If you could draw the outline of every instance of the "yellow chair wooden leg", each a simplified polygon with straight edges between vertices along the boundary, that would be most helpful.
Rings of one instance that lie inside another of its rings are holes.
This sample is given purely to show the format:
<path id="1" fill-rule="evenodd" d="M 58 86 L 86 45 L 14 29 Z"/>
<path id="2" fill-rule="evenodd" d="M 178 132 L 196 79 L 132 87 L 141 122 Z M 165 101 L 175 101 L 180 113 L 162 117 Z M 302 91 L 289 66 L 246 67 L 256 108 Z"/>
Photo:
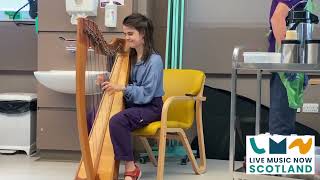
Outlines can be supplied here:
<path id="1" fill-rule="evenodd" d="M 164 164 L 165 158 L 166 142 L 166 130 L 161 129 L 160 132 L 159 142 L 158 159 L 157 176 L 157 180 L 163 180 L 164 178 Z"/>
<path id="2" fill-rule="evenodd" d="M 200 164 L 199 168 L 202 173 L 204 173 L 206 170 L 206 155 L 205 150 L 204 137 L 203 130 L 202 113 L 202 101 L 197 101 L 196 104 L 196 124 L 197 128 L 198 142 L 199 150 L 200 160 Z M 202 91 L 200 92 L 203 92 L 203 88 L 202 86 Z M 202 96 L 202 93 L 200 93 L 200 96 Z"/>
<path id="3" fill-rule="evenodd" d="M 149 158 L 152 163 L 156 168 L 157 166 L 157 161 L 152 151 L 152 149 L 147 139 L 148 138 L 143 137 L 139 137 L 139 138 L 142 143 L 144 147 L 147 152 Z"/>
<path id="4" fill-rule="evenodd" d="M 202 163 L 200 167 L 199 167 L 197 162 L 193 153 L 190 145 L 186 135 L 184 131 L 181 129 L 178 131 L 177 132 L 178 134 L 182 143 L 186 150 L 188 156 L 192 164 L 193 169 L 196 174 L 200 174 L 204 173 L 206 169 L 205 166 L 204 167 Z"/>

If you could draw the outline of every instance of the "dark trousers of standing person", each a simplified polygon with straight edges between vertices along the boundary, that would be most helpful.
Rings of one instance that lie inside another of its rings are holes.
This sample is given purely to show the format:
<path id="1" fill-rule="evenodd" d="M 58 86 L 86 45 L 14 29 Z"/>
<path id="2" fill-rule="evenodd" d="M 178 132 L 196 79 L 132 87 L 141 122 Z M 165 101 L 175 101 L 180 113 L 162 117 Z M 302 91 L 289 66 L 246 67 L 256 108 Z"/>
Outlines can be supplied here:
<path id="1" fill-rule="evenodd" d="M 295 134 L 296 111 L 296 110 L 289 107 L 287 92 L 278 74 L 279 73 L 272 73 L 272 76 L 270 80 L 270 101 L 269 122 L 269 130 L 270 134 L 286 135 Z"/>

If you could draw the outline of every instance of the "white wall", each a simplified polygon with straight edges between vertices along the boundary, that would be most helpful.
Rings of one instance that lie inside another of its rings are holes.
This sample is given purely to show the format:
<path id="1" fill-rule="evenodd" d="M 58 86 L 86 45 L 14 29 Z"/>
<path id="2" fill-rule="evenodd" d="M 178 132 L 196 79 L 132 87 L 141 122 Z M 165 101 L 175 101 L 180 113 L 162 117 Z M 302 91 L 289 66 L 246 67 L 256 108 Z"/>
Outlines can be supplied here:
<path id="1" fill-rule="evenodd" d="M 205 25 L 206 27 L 211 26 L 264 26 L 268 25 L 268 20 L 270 8 L 272 0 L 209 0 L 188 0 L 186 12 L 187 12 L 186 23 L 189 24 L 196 24 L 201 26 Z"/>

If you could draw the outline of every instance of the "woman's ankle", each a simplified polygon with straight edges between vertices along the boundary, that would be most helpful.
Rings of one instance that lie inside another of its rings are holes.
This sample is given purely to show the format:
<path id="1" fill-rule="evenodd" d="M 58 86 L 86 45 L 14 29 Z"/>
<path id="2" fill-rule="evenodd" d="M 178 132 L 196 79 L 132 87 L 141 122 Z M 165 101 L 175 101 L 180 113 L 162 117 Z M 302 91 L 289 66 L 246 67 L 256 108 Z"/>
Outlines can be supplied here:
<path id="1" fill-rule="evenodd" d="M 126 173 L 128 171 L 134 171 L 136 167 L 134 161 L 126 161 L 125 164 L 125 169 Z"/>

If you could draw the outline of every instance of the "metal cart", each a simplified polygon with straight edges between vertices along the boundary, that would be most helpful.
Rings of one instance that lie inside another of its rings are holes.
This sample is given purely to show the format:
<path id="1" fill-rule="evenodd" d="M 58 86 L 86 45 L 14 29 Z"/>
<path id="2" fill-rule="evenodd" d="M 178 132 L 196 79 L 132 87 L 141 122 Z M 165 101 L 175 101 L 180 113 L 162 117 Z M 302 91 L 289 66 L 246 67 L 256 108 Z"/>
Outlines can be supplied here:
<path id="1" fill-rule="evenodd" d="M 305 179 L 305 177 L 298 178 L 296 177 L 290 178 L 286 177 L 282 177 L 263 175 L 249 175 L 245 173 L 244 169 L 240 167 L 236 168 L 235 165 L 235 148 L 236 118 L 236 105 L 237 83 L 237 79 L 238 71 L 245 70 L 255 71 L 257 75 L 257 88 L 256 109 L 255 132 L 257 136 L 260 132 L 260 122 L 261 100 L 261 86 L 262 72 L 297 72 L 316 73 L 320 73 L 320 64 L 287 64 L 265 63 L 247 63 L 241 62 L 240 57 L 242 55 L 243 47 L 235 47 L 233 52 L 232 63 L 232 75 L 231 80 L 232 84 L 231 89 L 231 100 L 230 123 L 230 139 L 229 162 L 229 167 L 234 179 L 239 180 L 255 180 L 257 179 L 262 180 L 282 179 L 286 179 L 290 180 L 297 179 Z"/>

